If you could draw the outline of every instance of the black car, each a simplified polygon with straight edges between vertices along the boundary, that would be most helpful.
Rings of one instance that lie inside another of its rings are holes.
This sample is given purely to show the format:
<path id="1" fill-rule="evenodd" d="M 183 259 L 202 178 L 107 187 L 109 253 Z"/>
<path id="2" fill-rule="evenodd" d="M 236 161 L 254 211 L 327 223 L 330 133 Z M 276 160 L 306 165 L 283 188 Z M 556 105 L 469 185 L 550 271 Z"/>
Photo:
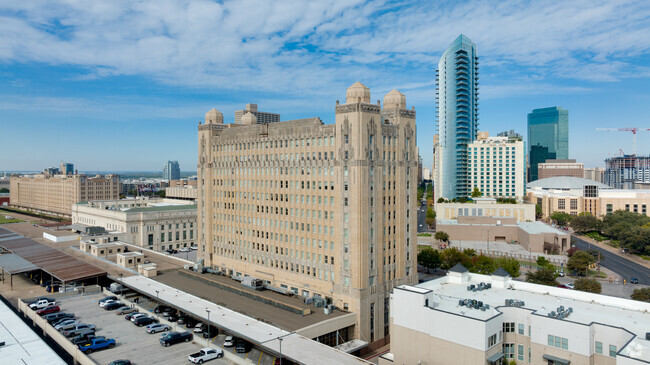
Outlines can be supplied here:
<path id="1" fill-rule="evenodd" d="M 171 322 L 175 322 L 178 321 L 179 317 L 178 314 L 174 313 L 171 313 L 166 319 Z"/>
<path id="2" fill-rule="evenodd" d="M 111 300 L 115 300 L 119 299 L 115 296 L 109 296 L 99 300 L 98 303 L 99 304 L 100 304 L 107 301 Z"/>
<path id="3" fill-rule="evenodd" d="M 202 330 L 202 337 L 205 338 L 211 338 L 216 336 L 220 333 L 219 332 L 218 328 L 211 325 L 208 326 Z"/>
<path id="4" fill-rule="evenodd" d="M 176 314 L 177 312 L 178 311 L 174 308 L 166 308 L 162 313 L 162 314 L 164 317 L 168 317 L 172 314 Z"/>
<path id="5" fill-rule="evenodd" d="M 192 318 L 190 318 L 186 320 L 184 324 L 186 328 L 191 328 L 193 329 L 199 322 L 196 320 Z"/>
<path id="6" fill-rule="evenodd" d="M 165 346 L 169 346 L 178 343 L 183 342 L 187 342 L 192 341 L 193 337 L 192 333 L 188 332 L 181 332 L 183 333 L 175 332 L 169 332 L 169 333 L 161 337 L 159 341 L 160 341 L 161 345 Z"/>
<path id="7" fill-rule="evenodd" d="M 184 315 L 182 315 L 178 318 L 177 323 L 177 324 L 182 325 L 184 325 L 187 321 L 191 319 L 191 317 Z"/>
<path id="8" fill-rule="evenodd" d="M 630 283 L 633 284 L 638 284 L 639 282 L 638 278 L 631 278 Z"/>
<path id="9" fill-rule="evenodd" d="M 86 335 L 80 335 L 71 339 L 71 342 L 76 345 L 83 345 L 91 342 L 92 339 L 97 338 L 105 339 L 105 337 L 104 336 Z"/>
<path id="10" fill-rule="evenodd" d="M 235 352 L 240 353 L 246 353 L 250 351 L 252 346 L 251 345 L 248 341 L 241 339 L 237 339 L 236 343 L 235 344 Z"/>
<path id="11" fill-rule="evenodd" d="M 112 302 L 107 304 L 103 307 L 103 308 L 108 311 L 113 310 L 120 308 L 124 306 L 124 304 L 120 302 Z"/>
<path id="12" fill-rule="evenodd" d="M 62 319 L 74 318 L 75 314 L 71 313 L 67 313 L 59 312 L 58 313 L 54 313 L 46 315 L 43 317 L 48 323 L 52 325 L 55 322 L 57 322 Z"/>
<path id="13" fill-rule="evenodd" d="M 170 307 L 164 305 L 160 305 L 156 307 L 155 306 L 154 313 L 162 313 L 166 310 L 170 309 Z"/>
<path id="14" fill-rule="evenodd" d="M 123 359 L 121 360 L 117 360 L 113 361 L 107 365 L 130 365 L 132 364 L 130 360 Z M 126 249 L 125 250 L 126 252 Z"/>
<path id="15" fill-rule="evenodd" d="M 133 323 L 137 326 L 139 327 L 147 325 L 158 322 L 158 320 L 152 317 L 150 317 L 146 316 L 146 317 L 137 318 Z"/>

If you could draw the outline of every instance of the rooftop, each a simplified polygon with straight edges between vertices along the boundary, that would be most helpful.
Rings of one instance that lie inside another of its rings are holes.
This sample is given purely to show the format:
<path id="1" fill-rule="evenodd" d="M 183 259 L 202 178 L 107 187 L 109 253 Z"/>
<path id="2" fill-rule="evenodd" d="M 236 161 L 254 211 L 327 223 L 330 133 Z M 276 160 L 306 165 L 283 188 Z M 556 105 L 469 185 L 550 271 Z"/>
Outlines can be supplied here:
<path id="1" fill-rule="evenodd" d="M 545 178 L 526 183 L 528 188 L 537 188 L 546 190 L 553 189 L 562 190 L 579 189 L 583 189 L 584 186 L 596 186 L 600 189 L 611 189 L 611 187 L 593 180 L 575 177 L 563 176 L 559 176 L 555 177 Z"/>

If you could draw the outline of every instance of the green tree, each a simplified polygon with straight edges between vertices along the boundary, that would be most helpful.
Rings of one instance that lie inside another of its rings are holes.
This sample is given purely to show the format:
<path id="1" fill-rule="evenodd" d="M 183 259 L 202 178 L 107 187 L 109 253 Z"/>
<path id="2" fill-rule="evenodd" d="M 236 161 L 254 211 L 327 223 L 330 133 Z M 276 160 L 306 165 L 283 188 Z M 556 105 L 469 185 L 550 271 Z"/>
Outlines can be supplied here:
<path id="1" fill-rule="evenodd" d="M 595 230 L 597 227 L 599 222 L 597 218 L 590 214 L 584 214 L 586 215 L 581 215 L 571 218 L 571 226 L 576 232 L 583 233 Z"/>
<path id="2" fill-rule="evenodd" d="M 435 269 L 440 267 L 441 261 L 440 255 L 439 251 L 434 249 L 430 247 L 426 247 L 418 253 L 417 258 L 418 264 L 424 267 L 428 270 Z"/>
<path id="3" fill-rule="evenodd" d="M 426 217 L 425 219 L 425 223 L 430 227 L 434 225 L 435 223 L 435 218 Z"/>
<path id="4" fill-rule="evenodd" d="M 543 267 L 545 267 L 551 264 L 550 263 L 546 258 L 547 257 L 542 256 L 538 256 L 536 260 L 537 265 Z"/>
<path id="5" fill-rule="evenodd" d="M 514 258 L 500 257 L 495 259 L 495 264 L 496 268 L 500 267 L 509 273 L 512 278 L 516 278 L 520 276 L 520 265 L 519 261 Z"/>
<path id="6" fill-rule="evenodd" d="M 471 197 L 474 198 L 481 197 L 483 195 L 481 191 L 477 188 L 479 187 L 474 187 L 473 192 L 472 190 Z"/>
<path id="7" fill-rule="evenodd" d="M 631 295 L 631 299 L 640 301 L 649 302 L 650 302 L 650 287 L 646 288 L 635 289 Z"/>
<path id="8" fill-rule="evenodd" d="M 449 240 L 449 236 L 446 232 L 440 231 L 439 231 L 435 233 L 434 238 L 439 241 L 446 242 L 450 241 Z"/>
<path id="9" fill-rule="evenodd" d="M 600 294 L 602 290 L 602 284 L 595 279 L 589 278 L 581 278 L 574 281 L 574 289 L 576 290 L 593 293 Z"/>
<path id="10" fill-rule="evenodd" d="M 490 257 L 484 255 L 481 255 L 471 258 L 472 266 L 472 272 L 475 272 L 481 274 L 489 275 L 497 269 L 495 264 L 495 260 Z"/>
<path id="11" fill-rule="evenodd" d="M 440 254 L 441 263 L 440 267 L 446 270 L 450 269 L 457 264 L 467 260 L 467 256 L 462 253 L 461 251 L 454 247 L 443 250 Z"/>
<path id="12" fill-rule="evenodd" d="M 435 219 L 436 217 L 436 212 L 432 209 L 434 208 L 429 207 L 427 210 L 426 215 L 427 218 L 431 218 Z"/>
<path id="13" fill-rule="evenodd" d="M 538 220 L 542 218 L 543 214 L 542 208 L 540 204 L 536 204 L 535 211 L 536 219 L 538 219 Z"/>
<path id="14" fill-rule="evenodd" d="M 567 262 L 567 266 L 569 270 L 585 271 L 585 275 L 586 273 L 587 267 L 591 264 L 595 262 L 594 257 L 590 254 L 584 251 L 578 251 L 572 255 Z"/>
<path id="15" fill-rule="evenodd" d="M 444 203 L 447 201 L 443 198 L 441 197 L 437 199 L 437 203 Z"/>
<path id="16" fill-rule="evenodd" d="M 571 222 L 572 217 L 570 214 L 563 212 L 553 212 L 550 216 L 550 218 L 558 224 L 558 225 L 563 226 L 570 222 Z"/>
<path id="17" fill-rule="evenodd" d="M 0 193 L 8 193 L 11 191 L 7 188 L 0 188 Z"/>
<path id="18" fill-rule="evenodd" d="M 546 268 L 542 268 L 537 270 L 526 273 L 526 281 L 532 283 L 551 286 L 556 286 L 560 284 L 556 280 L 555 272 L 553 270 Z"/>

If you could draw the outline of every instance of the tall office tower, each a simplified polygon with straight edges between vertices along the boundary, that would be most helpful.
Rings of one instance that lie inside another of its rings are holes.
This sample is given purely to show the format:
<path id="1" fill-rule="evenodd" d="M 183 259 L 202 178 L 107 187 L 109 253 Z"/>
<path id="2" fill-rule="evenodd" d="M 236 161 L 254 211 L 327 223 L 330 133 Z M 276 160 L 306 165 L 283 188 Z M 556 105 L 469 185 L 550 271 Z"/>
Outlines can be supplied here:
<path id="1" fill-rule="evenodd" d="M 263 280 L 269 285 L 291 291 L 297 295 L 322 300 L 357 314 L 356 324 L 348 329 L 349 336 L 380 345 L 386 342 L 388 333 L 388 303 L 391 290 L 398 285 L 417 282 L 416 257 L 416 215 L 418 150 L 416 146 L 415 111 L 407 109 L 404 95 L 394 89 L 384 97 L 384 106 L 370 103 L 370 89 L 357 82 L 346 91 L 346 104 L 335 104 L 335 124 L 323 124 L 319 117 L 258 125 L 255 115 L 248 113 L 243 116 L 240 124 L 223 124 L 223 115 L 215 110 L 208 112 L 205 123 L 199 126 L 198 202 L 199 258 L 204 260 L 204 265 L 237 276 L 249 275 Z"/>
<path id="2" fill-rule="evenodd" d="M 650 184 L 650 156 L 626 155 L 605 159 L 606 167 L 604 173 L 604 179 L 603 183 L 617 189 L 635 189 L 637 186 L 642 187 L 646 184 Z"/>
<path id="3" fill-rule="evenodd" d="M 443 197 L 449 199 L 469 196 L 471 189 L 468 179 L 468 167 L 467 145 L 476 139 L 478 127 L 478 58 L 476 46 L 471 40 L 464 35 L 460 35 L 445 51 L 439 63 L 436 75 L 438 112 L 437 116 L 439 140 L 439 147 L 436 151 L 437 164 L 436 162 L 435 195 L 436 199 Z"/>
<path id="4" fill-rule="evenodd" d="M 257 119 L 257 124 L 263 124 L 275 122 L 280 122 L 280 114 L 264 112 L 258 111 L 258 107 L 257 104 L 250 104 L 246 104 L 246 105 L 244 110 L 239 110 L 235 111 L 235 124 L 241 124 L 241 119 L 246 113 L 250 113 L 254 115 Z"/>
<path id="5" fill-rule="evenodd" d="M 74 173 L 74 165 L 71 163 L 61 163 L 60 172 L 61 174 L 66 175 L 73 175 Z"/>
<path id="6" fill-rule="evenodd" d="M 181 175 L 180 173 L 180 169 L 178 161 L 168 161 L 164 167 L 163 170 L 163 179 L 168 180 L 179 180 Z"/>
<path id="7" fill-rule="evenodd" d="M 522 198 L 525 194 L 525 151 L 524 142 L 516 137 L 489 137 L 487 132 L 479 132 L 477 140 L 468 145 L 469 179 L 471 188 L 477 187 L 486 197 Z"/>
<path id="8" fill-rule="evenodd" d="M 559 107 L 550 107 L 548 108 L 534 109 L 528 116 L 528 135 L 530 170 L 529 172 L 528 181 L 538 180 L 538 163 L 544 163 L 547 159 L 568 160 L 569 143 L 568 126 L 568 111 Z"/>

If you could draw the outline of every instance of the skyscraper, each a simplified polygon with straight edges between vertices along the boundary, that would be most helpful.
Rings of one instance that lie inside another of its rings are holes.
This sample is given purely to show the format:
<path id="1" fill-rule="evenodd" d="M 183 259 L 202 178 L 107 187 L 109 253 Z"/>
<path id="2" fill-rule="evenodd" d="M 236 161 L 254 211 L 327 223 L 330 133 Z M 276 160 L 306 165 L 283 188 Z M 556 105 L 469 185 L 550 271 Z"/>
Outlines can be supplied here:
<path id="1" fill-rule="evenodd" d="M 436 164 L 435 195 L 436 199 L 443 197 L 449 199 L 469 196 L 471 188 L 468 178 L 468 161 L 467 150 L 468 144 L 477 139 L 478 123 L 478 59 L 476 45 L 464 35 L 460 35 L 444 52 L 439 63 L 436 76 L 438 112 L 437 116 L 439 140 L 439 146 L 436 150 Z"/>
<path id="2" fill-rule="evenodd" d="M 163 179 L 168 180 L 176 180 L 180 179 L 180 169 L 178 161 L 168 161 L 164 167 L 163 170 Z"/>
<path id="3" fill-rule="evenodd" d="M 530 166 L 528 181 L 533 181 L 538 179 L 538 164 L 543 163 L 548 159 L 568 159 L 568 145 L 569 141 L 568 132 L 568 111 L 559 107 L 550 107 L 548 108 L 534 109 L 528 116 L 528 141 L 530 148 L 529 156 Z"/>

